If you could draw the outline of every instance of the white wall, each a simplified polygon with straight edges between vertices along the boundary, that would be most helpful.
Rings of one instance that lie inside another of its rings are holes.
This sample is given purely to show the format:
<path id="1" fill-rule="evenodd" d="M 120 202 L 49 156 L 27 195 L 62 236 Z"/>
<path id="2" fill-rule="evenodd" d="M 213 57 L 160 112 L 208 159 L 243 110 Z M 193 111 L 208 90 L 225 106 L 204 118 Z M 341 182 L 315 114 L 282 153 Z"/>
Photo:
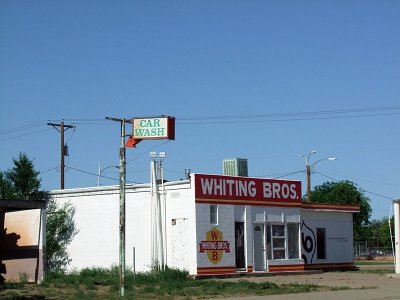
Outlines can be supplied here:
<path id="1" fill-rule="evenodd" d="M 353 261 L 353 236 L 352 213 L 348 213 L 328 211 L 302 210 L 301 215 L 302 220 L 314 233 L 316 239 L 317 228 L 326 228 L 326 259 L 318 259 L 316 250 L 312 259 L 312 264 L 339 263 L 348 263 Z M 306 237 L 306 235 L 313 236 L 307 227 L 304 232 L 304 225 L 302 231 Z M 303 248 L 302 253 L 311 258 L 309 253 L 305 253 Z M 314 242 L 314 247 L 316 247 L 316 240 Z"/>
<path id="2" fill-rule="evenodd" d="M 108 268 L 114 265 L 119 265 L 119 191 L 118 187 L 102 187 L 94 188 L 56 191 L 52 194 L 59 204 L 70 201 L 76 208 L 75 218 L 76 226 L 79 231 L 69 246 L 68 251 L 72 261 L 68 268 L 69 270 L 95 266 Z M 167 212 L 166 224 L 167 230 L 167 266 L 177 267 L 194 270 L 196 265 L 195 254 L 195 232 L 194 193 L 191 189 L 190 183 L 179 182 L 175 184 L 166 184 Z M 126 251 L 125 255 L 127 268 L 133 267 L 133 247 L 135 247 L 135 271 L 149 271 L 151 266 L 151 196 L 149 187 L 132 188 L 128 186 L 126 190 Z M 187 244 L 188 249 L 181 250 L 181 254 L 175 253 L 180 247 L 172 246 L 180 242 L 173 239 L 172 219 L 187 219 L 186 223 L 188 235 Z M 176 255 L 185 254 L 186 258 L 185 262 L 172 260 L 172 253 Z"/>
<path id="3" fill-rule="evenodd" d="M 71 269 L 80 269 L 93 266 L 102 267 L 109 267 L 112 265 L 118 265 L 119 258 L 118 254 L 119 244 L 119 195 L 114 191 L 100 192 L 96 194 L 70 194 L 66 191 L 65 195 L 58 195 L 54 197 L 59 204 L 62 205 L 67 202 L 71 202 L 74 206 L 76 210 L 74 219 L 76 224 L 76 227 L 79 231 L 68 247 L 68 252 L 72 261 L 68 268 Z"/>
<path id="4" fill-rule="evenodd" d="M 167 186 L 167 243 L 168 247 L 167 258 L 167 266 L 188 270 L 190 274 L 195 274 L 197 269 L 196 248 L 196 218 L 195 211 L 194 188 L 190 183 L 174 186 Z"/>
<path id="5" fill-rule="evenodd" d="M 218 205 L 218 224 L 216 225 L 210 223 L 210 204 L 196 204 L 197 232 L 196 249 L 198 264 L 198 266 L 203 268 L 208 267 L 235 267 L 235 249 L 234 226 L 234 205 Z M 207 240 L 207 232 L 216 227 L 223 235 L 222 241 L 230 241 L 230 252 L 228 253 L 224 252 L 220 261 L 216 265 L 209 260 L 207 251 L 200 253 L 200 243 Z"/>

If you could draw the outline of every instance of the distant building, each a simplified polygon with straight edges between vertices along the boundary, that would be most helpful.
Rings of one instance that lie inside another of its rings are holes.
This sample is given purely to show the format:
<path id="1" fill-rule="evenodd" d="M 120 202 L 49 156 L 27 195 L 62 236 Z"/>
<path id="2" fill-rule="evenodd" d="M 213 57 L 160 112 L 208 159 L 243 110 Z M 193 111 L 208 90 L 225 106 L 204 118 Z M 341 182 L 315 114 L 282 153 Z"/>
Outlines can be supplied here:
<path id="1" fill-rule="evenodd" d="M 223 160 L 223 175 L 232 176 L 239 176 L 248 177 L 248 164 L 247 159 L 241 158 L 235 158 L 231 159 L 227 159 Z"/>

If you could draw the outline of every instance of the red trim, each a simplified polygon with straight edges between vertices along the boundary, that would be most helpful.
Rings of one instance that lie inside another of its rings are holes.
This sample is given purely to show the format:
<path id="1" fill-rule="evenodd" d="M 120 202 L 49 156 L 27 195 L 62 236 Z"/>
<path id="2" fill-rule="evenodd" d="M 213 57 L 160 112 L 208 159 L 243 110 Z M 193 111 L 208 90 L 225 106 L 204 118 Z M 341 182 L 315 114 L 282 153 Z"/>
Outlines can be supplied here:
<path id="1" fill-rule="evenodd" d="M 214 204 L 235 205 L 243 205 L 262 206 L 283 207 L 291 207 L 300 208 L 302 207 L 301 203 L 297 203 L 295 202 L 291 203 L 287 202 L 286 203 L 282 202 L 269 202 L 261 200 L 256 199 L 252 201 L 248 201 L 229 199 L 201 199 L 197 198 L 196 197 L 195 202 L 201 204 Z"/>
<path id="2" fill-rule="evenodd" d="M 338 269 L 342 270 L 346 270 L 353 269 L 354 267 L 354 263 L 352 262 L 348 263 L 337 263 L 317 264 L 308 264 L 304 265 L 306 270 L 338 270 Z"/>
<path id="3" fill-rule="evenodd" d="M 232 274 L 236 273 L 236 269 L 235 266 L 227 266 L 223 267 L 198 267 L 197 270 L 197 275 L 217 275 L 228 274 Z"/>
<path id="4" fill-rule="evenodd" d="M 348 204 L 335 204 L 317 203 L 303 203 L 302 208 L 307 209 L 317 209 L 332 210 L 339 211 L 356 212 L 354 213 L 360 212 L 360 205 Z"/>
<path id="5" fill-rule="evenodd" d="M 268 271 L 271 272 L 280 272 L 299 271 L 304 271 L 304 264 L 293 264 L 291 265 L 269 265 L 268 267 Z"/>

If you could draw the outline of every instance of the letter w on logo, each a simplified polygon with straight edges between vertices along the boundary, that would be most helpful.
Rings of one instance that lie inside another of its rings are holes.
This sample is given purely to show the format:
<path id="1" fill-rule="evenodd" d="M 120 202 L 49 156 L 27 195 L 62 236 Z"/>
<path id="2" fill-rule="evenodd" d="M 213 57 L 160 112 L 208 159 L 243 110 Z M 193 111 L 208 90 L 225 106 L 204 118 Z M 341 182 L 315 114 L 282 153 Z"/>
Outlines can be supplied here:
<path id="1" fill-rule="evenodd" d="M 218 231 L 214 230 L 212 230 L 211 233 L 212 240 L 217 241 L 218 239 Z"/>

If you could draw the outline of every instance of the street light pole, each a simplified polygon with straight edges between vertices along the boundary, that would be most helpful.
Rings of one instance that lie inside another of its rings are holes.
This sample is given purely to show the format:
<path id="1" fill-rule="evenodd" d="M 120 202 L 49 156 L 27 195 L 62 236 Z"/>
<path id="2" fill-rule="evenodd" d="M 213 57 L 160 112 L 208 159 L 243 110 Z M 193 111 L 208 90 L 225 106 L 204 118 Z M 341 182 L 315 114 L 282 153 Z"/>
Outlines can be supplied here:
<path id="1" fill-rule="evenodd" d="M 99 187 L 100 185 L 100 178 L 101 178 L 103 173 L 106 169 L 113 168 L 119 168 L 119 166 L 110 166 L 103 168 L 101 168 L 101 163 L 99 163 L 98 174 L 97 186 Z"/>
<path id="2" fill-rule="evenodd" d="M 314 151 L 313 149 L 306 157 L 302 154 L 299 156 L 307 158 L 306 159 L 306 167 L 307 185 L 307 203 L 310 203 L 310 198 L 311 180 L 311 167 L 309 163 L 309 160 L 311 155 L 316 153 L 315 149 Z"/>
<path id="3" fill-rule="evenodd" d="M 322 161 L 327 160 L 336 160 L 336 157 L 329 157 L 318 160 L 311 165 L 310 164 L 310 157 L 311 155 L 317 153 L 315 152 L 317 151 L 313 150 L 306 156 L 302 154 L 301 153 L 300 157 L 305 157 L 306 161 L 306 165 L 307 185 L 307 203 L 309 203 L 311 202 L 310 198 L 311 190 L 311 174 L 316 164 Z"/>

